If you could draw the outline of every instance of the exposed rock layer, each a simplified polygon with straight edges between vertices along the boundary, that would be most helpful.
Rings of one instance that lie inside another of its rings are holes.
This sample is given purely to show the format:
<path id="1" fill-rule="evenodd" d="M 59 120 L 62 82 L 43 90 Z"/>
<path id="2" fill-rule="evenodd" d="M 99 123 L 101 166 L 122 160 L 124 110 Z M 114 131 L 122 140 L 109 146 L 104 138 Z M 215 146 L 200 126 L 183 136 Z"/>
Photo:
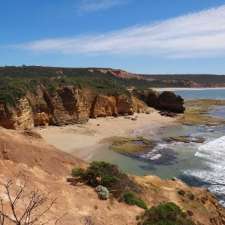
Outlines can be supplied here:
<path id="1" fill-rule="evenodd" d="M 59 88 L 55 91 L 50 93 L 43 87 L 39 86 L 35 92 L 36 93 L 27 93 L 26 96 L 18 100 L 15 106 L 10 106 L 4 103 L 0 104 L 0 125 L 6 128 L 13 129 L 28 129 L 35 126 L 58 125 L 64 125 L 78 123 L 84 123 L 90 118 L 105 117 L 110 116 L 131 115 L 135 113 L 148 113 L 148 106 L 178 113 L 182 113 L 184 109 L 183 106 L 183 99 L 170 92 L 165 92 L 159 95 L 158 93 L 151 91 L 145 92 L 144 94 L 140 94 L 103 95 L 89 89 L 78 89 L 72 86 L 64 86 Z"/>

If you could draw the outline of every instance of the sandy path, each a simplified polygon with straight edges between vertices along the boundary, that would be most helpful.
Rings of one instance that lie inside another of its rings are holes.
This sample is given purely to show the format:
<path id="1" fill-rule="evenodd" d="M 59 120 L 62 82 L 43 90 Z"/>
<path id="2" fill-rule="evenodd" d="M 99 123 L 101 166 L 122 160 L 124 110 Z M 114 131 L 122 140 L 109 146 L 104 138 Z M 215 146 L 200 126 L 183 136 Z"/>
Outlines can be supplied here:
<path id="1" fill-rule="evenodd" d="M 52 126 L 44 128 L 35 128 L 34 130 L 42 135 L 43 138 L 50 144 L 51 144 L 65 152 L 73 154 L 84 159 L 90 158 L 92 153 L 98 150 L 104 146 L 102 142 L 103 139 L 115 136 L 137 136 L 143 134 L 143 130 L 146 129 L 148 130 L 148 134 L 152 132 L 154 133 L 158 128 L 171 124 L 176 120 L 173 118 L 165 117 L 161 116 L 158 112 L 155 111 L 150 114 L 136 114 L 130 117 L 120 117 L 116 118 L 112 117 L 92 119 L 89 120 L 88 123 L 80 125 L 79 124 L 60 127 L 56 127 Z M 131 120 L 131 118 L 136 118 L 136 120 Z"/>

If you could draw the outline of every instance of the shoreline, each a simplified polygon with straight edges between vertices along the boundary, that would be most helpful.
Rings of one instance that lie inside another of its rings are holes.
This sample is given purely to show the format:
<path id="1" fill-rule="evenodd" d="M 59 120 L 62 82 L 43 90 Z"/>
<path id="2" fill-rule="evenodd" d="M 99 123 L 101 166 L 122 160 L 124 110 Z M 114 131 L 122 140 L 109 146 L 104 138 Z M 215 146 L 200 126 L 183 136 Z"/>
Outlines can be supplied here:
<path id="1" fill-rule="evenodd" d="M 48 127 L 37 127 L 32 130 L 40 134 L 47 143 L 54 146 L 60 150 L 76 156 L 86 161 L 91 160 L 95 153 L 101 151 L 101 149 L 107 148 L 109 144 L 105 140 L 112 137 L 130 137 L 145 136 L 142 134 L 146 131 L 148 135 L 151 134 L 155 134 L 159 128 L 166 127 L 174 124 L 177 119 L 176 117 L 174 118 L 162 116 L 155 110 L 149 114 L 139 113 L 141 114 L 135 114 L 131 116 L 111 117 L 99 118 L 95 119 L 91 119 L 85 124 L 80 124 L 70 125 L 59 127 L 50 126 Z"/>
<path id="2" fill-rule="evenodd" d="M 197 91 L 212 90 L 225 90 L 225 87 L 201 87 L 197 88 L 196 86 L 196 88 L 190 87 L 170 87 L 168 88 L 152 88 L 153 90 L 160 91 L 191 91 L 195 90 Z"/>

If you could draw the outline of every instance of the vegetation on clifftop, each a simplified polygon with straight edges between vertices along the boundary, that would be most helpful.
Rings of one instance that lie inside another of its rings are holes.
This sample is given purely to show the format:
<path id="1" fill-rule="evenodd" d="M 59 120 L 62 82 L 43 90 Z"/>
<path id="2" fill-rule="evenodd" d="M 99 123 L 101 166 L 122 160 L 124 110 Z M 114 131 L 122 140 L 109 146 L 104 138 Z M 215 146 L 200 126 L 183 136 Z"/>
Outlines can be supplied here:
<path id="1" fill-rule="evenodd" d="M 117 166 L 112 164 L 101 161 L 93 161 L 87 169 L 76 168 L 72 170 L 72 176 L 76 179 L 89 185 L 92 187 L 97 188 L 95 187 L 107 188 L 112 196 L 120 201 L 124 202 L 129 205 L 135 205 L 145 210 L 145 211 L 142 215 L 137 217 L 138 225 L 195 225 L 190 219 L 187 213 L 186 213 L 178 206 L 172 202 L 162 203 L 155 207 L 149 208 L 145 202 L 141 197 L 142 189 L 134 180 L 124 173 L 119 170 Z"/>
<path id="2" fill-rule="evenodd" d="M 142 199 L 137 196 L 140 191 L 139 186 L 127 175 L 119 170 L 119 168 L 115 165 L 101 161 L 93 161 L 87 169 L 76 168 L 72 170 L 72 176 L 89 185 L 92 187 L 96 187 L 100 185 L 107 188 L 113 196 L 119 200 L 123 201 L 128 204 L 132 205 L 136 205 L 142 208 L 147 209 L 147 205 Z"/>
<path id="3" fill-rule="evenodd" d="M 101 71 L 79 68 L 75 69 L 65 68 L 37 67 L 8 67 L 0 68 L 0 101 L 7 103 L 13 106 L 17 100 L 23 96 L 29 91 L 35 93 L 38 86 L 42 86 L 51 93 L 54 93 L 58 88 L 63 86 L 70 85 L 80 88 L 91 88 L 97 92 L 97 93 L 101 93 L 113 95 L 117 95 L 127 93 L 127 89 L 131 87 L 142 89 L 148 88 L 149 86 L 148 82 L 135 78 L 125 79 L 113 76 L 110 72 L 104 73 L 99 72 Z"/>

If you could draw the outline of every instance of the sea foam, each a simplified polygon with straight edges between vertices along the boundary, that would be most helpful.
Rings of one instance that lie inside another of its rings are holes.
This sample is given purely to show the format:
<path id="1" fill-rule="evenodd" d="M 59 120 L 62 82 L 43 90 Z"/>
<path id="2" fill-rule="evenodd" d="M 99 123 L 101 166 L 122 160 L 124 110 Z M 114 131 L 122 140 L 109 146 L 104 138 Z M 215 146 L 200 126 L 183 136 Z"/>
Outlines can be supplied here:
<path id="1" fill-rule="evenodd" d="M 206 166 L 204 169 L 196 170 L 191 170 L 185 171 L 185 174 L 193 176 L 209 184 L 208 189 L 212 192 L 219 196 L 220 196 L 221 201 L 220 201 L 225 207 L 225 136 L 216 139 L 208 142 L 200 146 L 199 146 L 198 150 L 195 155 L 195 156 L 199 158 L 204 162 Z"/>

